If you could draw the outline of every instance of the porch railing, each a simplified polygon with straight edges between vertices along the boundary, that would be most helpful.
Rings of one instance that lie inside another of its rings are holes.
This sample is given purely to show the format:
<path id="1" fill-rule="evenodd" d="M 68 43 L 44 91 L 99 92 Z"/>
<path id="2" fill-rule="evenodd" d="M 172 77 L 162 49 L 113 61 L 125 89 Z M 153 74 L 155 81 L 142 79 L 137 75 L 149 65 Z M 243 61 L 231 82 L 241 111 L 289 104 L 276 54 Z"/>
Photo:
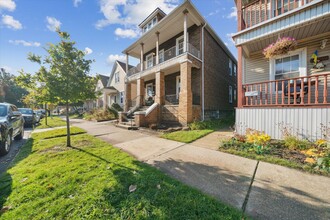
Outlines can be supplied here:
<path id="1" fill-rule="evenodd" d="M 259 107 L 270 106 L 278 107 L 283 106 L 324 106 L 330 104 L 330 71 L 325 73 L 312 75 L 304 77 L 276 80 L 247 84 L 243 85 L 244 98 L 243 102 L 244 102 L 243 106 L 248 107 L 254 107 L 261 106 Z"/>
<path id="2" fill-rule="evenodd" d="M 171 59 L 183 54 L 183 43 L 180 43 L 182 44 L 178 46 L 180 47 L 174 46 L 169 49 L 165 51 L 164 51 L 163 55 L 159 54 L 159 61 L 158 63 L 160 64 Z M 187 43 L 187 52 L 198 58 L 200 58 L 200 51 L 190 43 Z M 153 56 L 153 58 L 149 60 L 145 60 L 143 63 L 144 69 L 142 70 L 146 70 L 153 67 L 157 65 L 156 58 L 156 56 Z M 135 74 L 139 72 L 141 72 L 141 66 L 140 62 L 137 66 L 130 69 L 128 71 L 127 75 L 130 76 Z"/>
<path id="3" fill-rule="evenodd" d="M 254 0 L 246 1 L 247 3 L 246 4 L 242 6 L 242 11 L 243 25 L 244 23 L 243 29 L 251 27 L 262 22 L 278 16 L 292 10 L 302 6 L 309 3 L 313 1 L 314 0 Z"/>

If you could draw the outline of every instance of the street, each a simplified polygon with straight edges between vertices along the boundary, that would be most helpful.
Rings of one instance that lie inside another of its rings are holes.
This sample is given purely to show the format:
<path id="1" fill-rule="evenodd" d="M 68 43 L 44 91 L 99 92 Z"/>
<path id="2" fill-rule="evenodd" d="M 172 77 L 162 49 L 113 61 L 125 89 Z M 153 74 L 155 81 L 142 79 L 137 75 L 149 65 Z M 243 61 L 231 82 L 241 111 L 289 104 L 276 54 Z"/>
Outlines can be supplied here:
<path id="1" fill-rule="evenodd" d="M 7 155 L 1 156 L 0 157 L 0 173 L 4 172 L 7 168 L 11 161 L 13 160 L 20 149 L 24 144 L 27 140 L 31 133 L 33 129 L 34 128 L 28 127 L 26 127 L 24 133 L 24 137 L 22 140 L 16 141 L 18 140 L 13 140 L 12 145 L 10 151 Z"/>

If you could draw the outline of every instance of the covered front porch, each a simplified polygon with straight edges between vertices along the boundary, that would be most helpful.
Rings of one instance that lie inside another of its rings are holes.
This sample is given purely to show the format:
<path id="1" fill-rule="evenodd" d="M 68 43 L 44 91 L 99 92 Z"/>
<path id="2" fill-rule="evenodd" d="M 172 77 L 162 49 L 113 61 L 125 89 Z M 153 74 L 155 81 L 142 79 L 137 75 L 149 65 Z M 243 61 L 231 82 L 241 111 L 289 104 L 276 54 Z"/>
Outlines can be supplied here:
<path id="1" fill-rule="evenodd" d="M 185 61 L 168 67 L 156 72 L 150 73 L 137 79 L 131 77 L 131 81 L 127 82 L 127 89 L 126 98 L 127 100 L 125 109 L 129 114 L 141 110 L 145 111 L 154 104 L 158 104 L 157 111 L 157 123 L 170 121 L 172 122 L 176 121 L 183 125 L 200 119 L 200 110 L 196 110 L 195 106 L 199 106 L 201 102 L 201 91 L 200 87 L 201 79 L 200 69 L 198 65 L 194 65 L 192 61 L 186 59 Z M 131 96 L 132 92 L 131 85 L 136 85 L 136 97 Z M 195 111 L 199 111 L 198 115 Z"/>

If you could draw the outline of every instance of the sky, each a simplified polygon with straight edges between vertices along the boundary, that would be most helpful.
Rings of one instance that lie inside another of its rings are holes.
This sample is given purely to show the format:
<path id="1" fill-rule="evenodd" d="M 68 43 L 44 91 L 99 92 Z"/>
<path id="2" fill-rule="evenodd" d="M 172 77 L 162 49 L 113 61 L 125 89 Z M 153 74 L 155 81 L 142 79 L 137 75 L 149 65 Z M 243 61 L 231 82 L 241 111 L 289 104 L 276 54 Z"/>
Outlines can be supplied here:
<path id="1" fill-rule="evenodd" d="M 34 74 L 39 69 L 38 65 L 26 59 L 29 52 L 39 55 L 45 56 L 48 43 L 56 43 L 60 41 L 55 31 L 57 27 L 71 35 L 71 39 L 75 41 L 78 49 L 85 51 L 86 55 L 84 58 L 94 60 L 91 66 L 91 75 L 101 74 L 105 75 L 109 75 L 112 69 L 113 63 L 117 59 L 125 62 L 125 56 L 121 52 L 138 39 L 141 33 L 137 25 L 145 19 L 156 7 L 160 7 L 167 14 L 176 7 L 181 4 L 184 0 L 0 0 L 0 67 L 15 75 L 22 69 L 26 72 Z M 194 5 L 215 31 L 227 46 L 236 58 L 237 56 L 237 51 L 230 36 L 237 31 L 237 21 L 236 10 L 234 0 L 191 0 Z M 130 58 L 130 64 L 136 64 L 136 60 Z"/>

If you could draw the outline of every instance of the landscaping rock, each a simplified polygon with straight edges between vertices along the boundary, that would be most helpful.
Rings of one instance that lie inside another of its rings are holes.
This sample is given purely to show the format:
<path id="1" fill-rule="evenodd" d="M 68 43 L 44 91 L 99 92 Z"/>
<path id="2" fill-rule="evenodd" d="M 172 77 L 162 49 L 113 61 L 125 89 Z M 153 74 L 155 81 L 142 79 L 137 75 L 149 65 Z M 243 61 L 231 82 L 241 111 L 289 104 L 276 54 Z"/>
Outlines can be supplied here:
<path id="1" fill-rule="evenodd" d="M 188 127 L 183 127 L 182 130 L 185 131 L 189 131 L 191 129 Z"/>

